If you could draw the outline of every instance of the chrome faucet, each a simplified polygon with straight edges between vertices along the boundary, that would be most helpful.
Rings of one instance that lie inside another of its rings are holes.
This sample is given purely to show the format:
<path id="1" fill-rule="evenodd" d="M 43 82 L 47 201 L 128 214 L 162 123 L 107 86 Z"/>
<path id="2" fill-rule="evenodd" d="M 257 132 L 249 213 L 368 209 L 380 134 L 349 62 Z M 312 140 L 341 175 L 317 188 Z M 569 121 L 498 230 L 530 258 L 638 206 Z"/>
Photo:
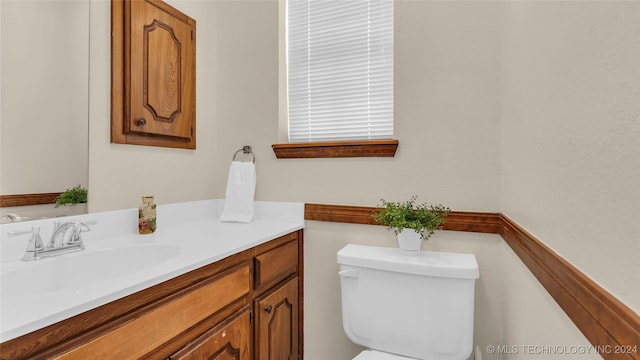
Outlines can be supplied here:
<path id="1" fill-rule="evenodd" d="M 98 221 L 88 221 L 84 222 L 76 221 L 70 221 L 64 223 L 54 222 L 54 230 L 48 245 L 45 247 L 39 234 L 40 230 L 40 226 L 33 226 L 31 231 L 17 231 L 9 232 L 8 235 L 15 236 L 27 234 L 31 234 L 32 236 L 28 243 L 22 261 L 28 261 L 37 260 L 41 258 L 54 256 L 85 250 L 81 237 L 82 232 L 90 231 L 89 225 L 96 224 Z"/>
<path id="2" fill-rule="evenodd" d="M 49 243 L 48 248 L 58 248 L 63 246 L 79 244 L 84 249 L 80 236 L 81 232 L 91 231 L 88 225 L 95 224 L 96 221 L 81 222 L 77 221 L 70 221 L 61 224 L 60 222 L 54 222 L 54 230 Z"/>

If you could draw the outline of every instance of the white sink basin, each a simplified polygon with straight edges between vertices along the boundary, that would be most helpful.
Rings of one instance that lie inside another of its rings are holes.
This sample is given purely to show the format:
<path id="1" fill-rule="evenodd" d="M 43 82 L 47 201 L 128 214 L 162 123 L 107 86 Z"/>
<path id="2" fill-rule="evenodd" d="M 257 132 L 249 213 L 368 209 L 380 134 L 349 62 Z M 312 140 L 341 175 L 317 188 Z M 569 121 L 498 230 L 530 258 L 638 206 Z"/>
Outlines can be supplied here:
<path id="1" fill-rule="evenodd" d="M 164 245 L 139 245 L 134 246 L 101 250 L 91 252 L 87 250 L 70 254 L 28 262 L 22 262 L 13 269 L 6 271 L 2 271 L 0 288 L 3 297 L 57 291 L 80 291 L 84 288 L 98 284 L 102 281 L 118 278 L 159 264 L 179 255 L 180 251 L 179 247 Z"/>

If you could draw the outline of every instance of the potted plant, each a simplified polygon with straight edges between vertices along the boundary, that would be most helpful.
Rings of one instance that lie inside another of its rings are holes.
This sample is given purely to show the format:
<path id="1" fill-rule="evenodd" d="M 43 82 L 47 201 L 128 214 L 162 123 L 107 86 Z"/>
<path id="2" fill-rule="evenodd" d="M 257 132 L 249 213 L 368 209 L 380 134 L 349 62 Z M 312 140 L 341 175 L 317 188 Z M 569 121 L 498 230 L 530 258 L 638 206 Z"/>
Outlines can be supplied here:
<path id="1" fill-rule="evenodd" d="M 87 190 L 79 185 L 77 186 L 66 190 L 56 197 L 55 201 L 56 203 L 55 207 L 67 205 L 74 205 L 80 203 L 87 203 Z"/>
<path id="2" fill-rule="evenodd" d="M 395 233 L 398 237 L 400 248 L 409 252 L 416 253 L 420 248 L 421 240 L 428 240 L 436 231 L 440 229 L 450 211 L 448 207 L 441 205 L 416 204 L 417 196 L 413 195 L 410 200 L 403 202 L 391 202 L 381 199 L 382 205 L 382 209 L 373 215 L 374 219 L 381 224 L 386 226 Z"/>

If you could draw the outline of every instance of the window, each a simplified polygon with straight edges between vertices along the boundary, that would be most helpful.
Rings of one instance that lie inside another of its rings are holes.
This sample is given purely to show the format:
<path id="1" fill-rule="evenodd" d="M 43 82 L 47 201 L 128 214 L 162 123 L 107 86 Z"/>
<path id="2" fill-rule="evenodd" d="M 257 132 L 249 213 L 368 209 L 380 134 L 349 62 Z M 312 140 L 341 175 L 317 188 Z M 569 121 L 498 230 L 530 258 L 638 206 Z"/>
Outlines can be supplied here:
<path id="1" fill-rule="evenodd" d="M 393 0 L 335 0 L 331 1 L 309 0 L 287 0 L 287 54 L 288 134 L 290 143 L 362 141 L 393 138 Z"/>

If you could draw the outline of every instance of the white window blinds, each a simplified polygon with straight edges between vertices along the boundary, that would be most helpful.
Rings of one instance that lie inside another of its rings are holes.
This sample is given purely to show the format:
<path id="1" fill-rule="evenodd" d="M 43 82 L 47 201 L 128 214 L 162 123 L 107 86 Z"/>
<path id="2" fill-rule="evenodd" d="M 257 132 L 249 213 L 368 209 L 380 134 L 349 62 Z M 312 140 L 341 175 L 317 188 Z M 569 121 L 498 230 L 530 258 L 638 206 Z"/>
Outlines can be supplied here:
<path id="1" fill-rule="evenodd" d="M 287 0 L 287 42 L 289 142 L 299 142 L 387 139 L 393 138 L 393 0 Z"/>

